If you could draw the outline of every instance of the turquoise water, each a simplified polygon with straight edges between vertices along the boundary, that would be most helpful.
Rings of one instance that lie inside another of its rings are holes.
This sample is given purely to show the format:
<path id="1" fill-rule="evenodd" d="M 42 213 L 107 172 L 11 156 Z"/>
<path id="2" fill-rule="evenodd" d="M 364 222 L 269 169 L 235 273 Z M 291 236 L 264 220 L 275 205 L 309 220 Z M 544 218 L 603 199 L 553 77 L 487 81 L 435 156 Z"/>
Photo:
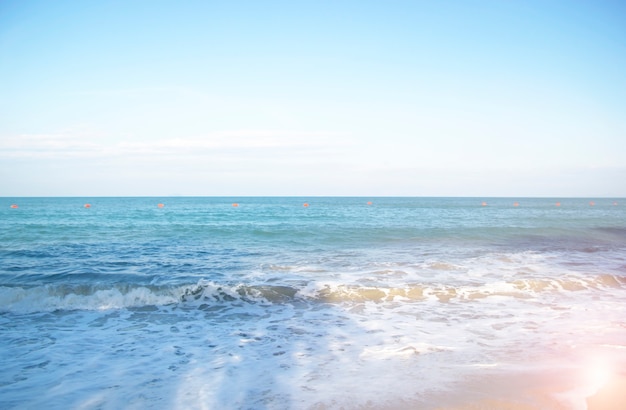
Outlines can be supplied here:
<path id="1" fill-rule="evenodd" d="M 506 373 L 540 371 L 545 366 L 568 373 L 582 372 L 589 357 L 597 354 L 622 364 L 626 341 L 626 201 L 621 199 L 491 198 L 198 198 L 0 198 L 0 357 L 4 365 L 0 373 L 0 408 L 266 408 L 271 409 L 399 406 L 409 400 L 431 409 L 447 390 L 463 395 L 463 380 Z"/>

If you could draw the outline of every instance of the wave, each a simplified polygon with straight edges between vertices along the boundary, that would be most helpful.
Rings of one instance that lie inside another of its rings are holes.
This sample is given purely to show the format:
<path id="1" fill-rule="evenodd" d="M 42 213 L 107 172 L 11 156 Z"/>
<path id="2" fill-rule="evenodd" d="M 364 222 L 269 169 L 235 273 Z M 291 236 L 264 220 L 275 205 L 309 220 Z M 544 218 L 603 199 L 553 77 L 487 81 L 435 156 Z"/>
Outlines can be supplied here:
<path id="1" fill-rule="evenodd" d="M 109 285 L 46 285 L 29 287 L 11 286 L 0 286 L 0 312 L 31 313 L 64 310 L 102 310 L 145 307 L 145 306 L 196 305 L 201 307 L 208 304 L 231 303 L 236 301 L 248 303 L 281 303 L 294 298 L 298 290 L 289 286 L 263 285 L 252 286 L 244 285 L 225 286 L 206 281 L 201 281 L 193 285 L 171 286 Z"/>
<path id="2" fill-rule="evenodd" d="M 342 284 L 315 286 L 307 291 L 301 289 L 300 293 L 307 294 L 309 298 L 324 302 L 334 303 L 349 302 L 373 302 L 378 303 L 398 301 L 411 301 L 432 300 L 441 302 L 460 301 L 468 301 L 496 296 L 511 297 L 524 299 L 536 297 L 541 294 L 551 292 L 601 291 L 626 287 L 626 277 L 606 274 L 586 278 L 573 276 L 564 278 L 531 278 L 489 283 L 456 285 L 415 283 L 402 287 L 384 287 L 347 285 Z"/>
<path id="3" fill-rule="evenodd" d="M 31 313 L 64 310 L 102 310 L 126 308 L 145 306 L 159 306 L 177 303 L 179 299 L 175 292 L 140 286 L 136 287 L 130 286 L 114 286 L 106 288 L 98 286 L 82 285 L 74 286 L 64 285 L 60 286 L 52 285 L 45 285 L 32 287 L 4 286 L 0 287 L 0 312 Z"/>
<path id="4" fill-rule="evenodd" d="M 537 297 L 547 292 L 603 291 L 609 289 L 620 289 L 626 287 L 626 277 L 604 274 L 591 277 L 541 278 L 530 278 L 490 283 L 453 285 L 413 283 L 402 287 L 368 286 L 311 282 L 303 287 L 280 285 L 249 285 L 243 284 L 225 285 L 203 280 L 191 285 L 170 286 L 110 285 L 46 285 L 29 287 L 9 286 L 0 286 L 0 312 L 29 313 L 65 310 L 103 310 L 133 308 L 152 306 L 184 306 L 201 309 L 211 305 L 236 303 L 243 304 L 276 304 L 300 302 L 340 304 L 402 302 L 436 301 L 446 303 L 454 301 L 470 301 L 497 296 L 524 299 Z"/>

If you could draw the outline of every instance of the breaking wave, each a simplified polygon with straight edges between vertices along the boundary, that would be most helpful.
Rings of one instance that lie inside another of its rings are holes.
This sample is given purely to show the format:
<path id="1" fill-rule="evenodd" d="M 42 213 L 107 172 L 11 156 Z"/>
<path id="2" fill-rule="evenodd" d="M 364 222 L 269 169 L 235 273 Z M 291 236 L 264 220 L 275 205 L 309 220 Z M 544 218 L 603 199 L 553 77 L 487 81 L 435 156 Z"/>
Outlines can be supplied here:
<path id="1" fill-rule="evenodd" d="M 135 308 L 149 306 L 179 306 L 193 308 L 221 304 L 253 304 L 316 303 L 347 304 L 373 302 L 373 303 L 435 301 L 441 302 L 470 301 L 497 296 L 526 299 L 539 297 L 543 294 L 557 292 L 604 291 L 608 289 L 618 289 L 626 287 L 626 277 L 606 274 L 586 278 L 577 276 L 562 278 L 530 278 L 490 283 L 457 285 L 410 283 L 403 287 L 361 286 L 352 284 L 311 282 L 300 287 L 280 285 L 250 285 L 244 284 L 226 285 L 202 280 L 195 284 L 178 286 L 102 285 L 45 285 L 29 287 L 9 286 L 0 286 L 0 312 L 29 313 L 65 310 L 101 310 Z"/>

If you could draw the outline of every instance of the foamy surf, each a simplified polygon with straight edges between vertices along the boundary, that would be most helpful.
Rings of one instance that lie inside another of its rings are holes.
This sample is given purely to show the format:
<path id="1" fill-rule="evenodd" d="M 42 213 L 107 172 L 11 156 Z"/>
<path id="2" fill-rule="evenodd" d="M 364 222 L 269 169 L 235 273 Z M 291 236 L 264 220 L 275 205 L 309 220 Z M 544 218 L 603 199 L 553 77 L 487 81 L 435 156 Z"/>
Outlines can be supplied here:
<path id="1" fill-rule="evenodd" d="M 470 302 L 493 297 L 528 299 L 536 299 L 546 295 L 561 293 L 565 295 L 572 292 L 596 292 L 600 294 L 613 290 L 619 291 L 626 286 L 626 277 L 603 274 L 589 278 L 572 276 L 558 279 L 537 278 L 519 279 L 471 285 L 458 285 L 410 283 L 402 287 L 374 286 L 310 281 L 300 287 L 296 285 L 287 286 L 283 285 L 261 284 L 257 285 L 239 284 L 231 285 L 202 280 L 193 285 L 172 286 L 108 285 L 45 285 L 28 287 L 10 286 L 0 286 L 0 312 L 29 313 L 62 310 L 109 310 L 149 306 L 202 305 L 238 302 L 271 304 L 294 303 L 324 303 L 346 305 L 372 302 L 376 304 L 394 306 L 398 303 L 413 303 L 422 301 L 455 302 Z"/>

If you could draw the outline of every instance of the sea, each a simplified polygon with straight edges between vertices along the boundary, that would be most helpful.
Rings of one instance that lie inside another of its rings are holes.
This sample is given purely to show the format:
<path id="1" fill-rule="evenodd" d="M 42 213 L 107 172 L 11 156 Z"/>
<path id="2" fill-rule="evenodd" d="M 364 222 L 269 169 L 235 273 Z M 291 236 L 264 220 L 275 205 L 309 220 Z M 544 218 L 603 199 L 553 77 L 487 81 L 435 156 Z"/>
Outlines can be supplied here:
<path id="1" fill-rule="evenodd" d="M 0 198 L 0 409 L 440 409 L 488 399 L 507 400 L 542 408 L 527 391 L 553 384 L 550 401 L 566 409 L 586 409 L 586 400 L 613 376 L 626 373 L 626 200 L 618 198 L 229 197 L 136 197 L 40 198 Z"/>

